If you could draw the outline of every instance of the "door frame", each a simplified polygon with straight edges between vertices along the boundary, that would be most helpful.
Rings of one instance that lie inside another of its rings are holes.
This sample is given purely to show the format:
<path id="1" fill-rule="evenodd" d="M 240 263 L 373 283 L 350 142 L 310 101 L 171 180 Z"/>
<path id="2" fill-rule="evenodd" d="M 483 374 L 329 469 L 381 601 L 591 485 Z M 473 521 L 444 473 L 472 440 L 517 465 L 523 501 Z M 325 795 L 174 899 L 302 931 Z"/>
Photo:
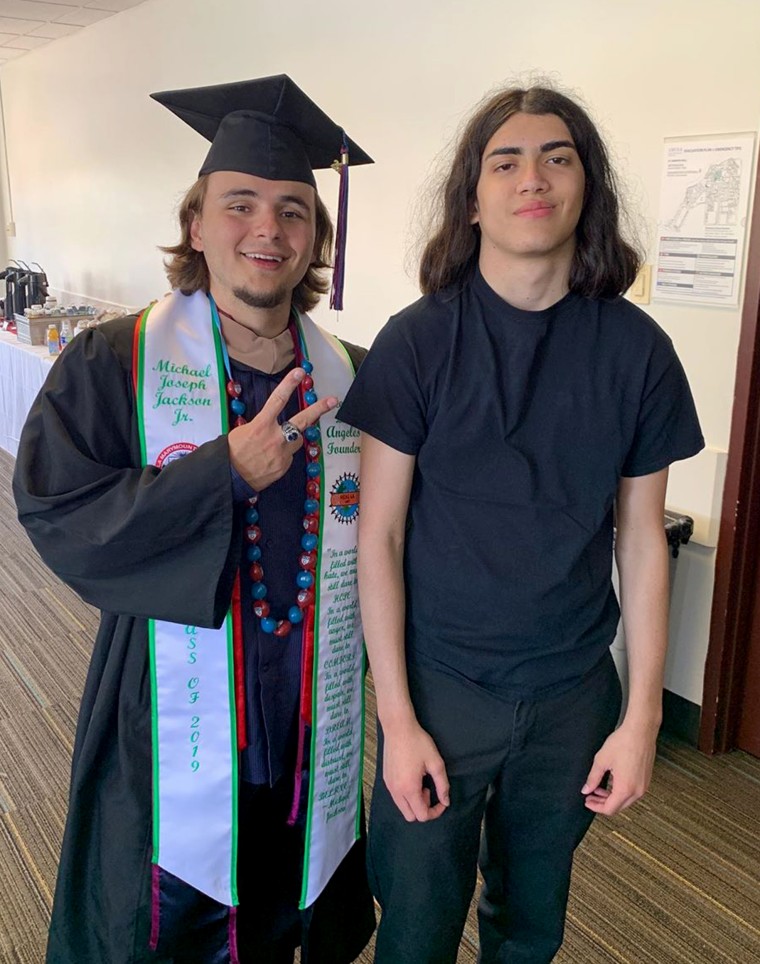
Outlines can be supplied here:
<path id="1" fill-rule="evenodd" d="M 760 519 L 760 166 L 757 173 L 748 247 L 745 289 L 737 360 L 732 417 L 716 559 L 709 643 L 705 669 L 698 749 L 709 754 L 724 752 L 734 747 L 749 645 L 748 633 L 753 605 L 753 584 L 759 556 Z M 758 494 L 753 504 L 752 491 Z"/>

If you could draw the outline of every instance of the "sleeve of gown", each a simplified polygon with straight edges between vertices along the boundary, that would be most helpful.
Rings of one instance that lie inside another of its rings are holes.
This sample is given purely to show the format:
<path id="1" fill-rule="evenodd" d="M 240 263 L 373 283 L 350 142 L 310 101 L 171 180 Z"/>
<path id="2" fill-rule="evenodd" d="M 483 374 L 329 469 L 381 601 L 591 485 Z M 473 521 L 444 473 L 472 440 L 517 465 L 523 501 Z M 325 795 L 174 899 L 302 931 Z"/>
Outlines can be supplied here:
<path id="1" fill-rule="evenodd" d="M 160 470 L 152 466 L 140 468 L 129 361 L 120 358 L 110 339 L 96 329 L 77 336 L 56 362 L 31 410 L 22 433 L 13 484 L 19 518 L 45 563 L 86 601 L 104 611 L 205 626 L 220 626 L 228 607 L 239 556 L 239 540 L 235 533 L 227 440 L 223 435 Z"/>

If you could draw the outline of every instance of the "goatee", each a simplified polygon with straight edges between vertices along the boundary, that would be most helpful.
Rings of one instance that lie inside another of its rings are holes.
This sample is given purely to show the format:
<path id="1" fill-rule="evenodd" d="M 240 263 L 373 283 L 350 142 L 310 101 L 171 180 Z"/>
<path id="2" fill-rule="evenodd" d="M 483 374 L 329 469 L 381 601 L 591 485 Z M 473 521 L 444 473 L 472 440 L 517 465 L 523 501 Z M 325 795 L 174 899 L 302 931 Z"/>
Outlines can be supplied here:
<path id="1" fill-rule="evenodd" d="M 258 293 L 246 288 L 242 287 L 233 289 L 233 295 L 242 302 L 251 308 L 262 309 L 273 309 L 283 304 L 290 293 L 286 288 L 282 288 L 266 293 Z"/>

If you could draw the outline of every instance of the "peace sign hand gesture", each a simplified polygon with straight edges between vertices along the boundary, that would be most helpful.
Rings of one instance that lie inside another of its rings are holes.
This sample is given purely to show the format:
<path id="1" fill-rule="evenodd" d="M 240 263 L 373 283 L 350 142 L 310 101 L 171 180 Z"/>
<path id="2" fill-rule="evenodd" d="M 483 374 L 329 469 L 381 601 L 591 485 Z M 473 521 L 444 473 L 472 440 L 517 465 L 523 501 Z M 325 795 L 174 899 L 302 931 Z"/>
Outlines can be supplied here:
<path id="1" fill-rule="evenodd" d="M 296 368 L 287 374 L 274 390 L 259 413 L 247 424 L 233 429 L 228 437 L 231 464 L 241 477 L 258 492 L 280 479 L 288 470 L 302 442 L 300 435 L 293 441 L 287 441 L 278 418 L 306 373 L 302 368 Z M 335 396 L 319 400 L 292 417 L 288 422 L 300 433 L 318 421 L 320 417 L 338 405 L 339 401 Z"/>

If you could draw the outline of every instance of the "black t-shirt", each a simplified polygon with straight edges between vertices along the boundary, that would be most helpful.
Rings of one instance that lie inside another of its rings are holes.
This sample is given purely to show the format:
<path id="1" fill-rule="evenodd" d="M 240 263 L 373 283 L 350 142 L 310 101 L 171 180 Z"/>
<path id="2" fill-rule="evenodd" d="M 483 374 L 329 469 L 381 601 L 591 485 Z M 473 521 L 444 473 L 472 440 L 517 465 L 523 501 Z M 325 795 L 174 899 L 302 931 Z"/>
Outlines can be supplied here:
<path id="1" fill-rule="evenodd" d="M 548 310 L 520 311 L 502 300 L 478 273 L 465 289 L 426 296 L 391 319 L 377 337 L 340 411 L 340 418 L 399 451 L 416 456 L 406 535 L 407 654 L 512 698 L 528 698 L 560 691 L 594 666 L 614 637 L 620 611 L 611 584 L 613 505 L 620 476 L 644 476 L 697 453 L 704 445 L 688 383 L 668 336 L 644 312 L 623 299 L 595 301 L 570 293 Z"/>

